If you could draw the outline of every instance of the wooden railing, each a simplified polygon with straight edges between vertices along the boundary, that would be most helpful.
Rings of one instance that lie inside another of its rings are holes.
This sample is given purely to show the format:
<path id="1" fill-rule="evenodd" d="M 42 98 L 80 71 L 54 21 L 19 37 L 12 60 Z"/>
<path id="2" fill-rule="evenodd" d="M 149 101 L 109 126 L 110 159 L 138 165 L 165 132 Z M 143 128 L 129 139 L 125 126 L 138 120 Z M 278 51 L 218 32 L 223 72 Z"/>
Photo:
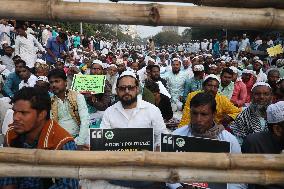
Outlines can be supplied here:
<path id="1" fill-rule="evenodd" d="M 106 179 L 135 180 L 148 181 L 171 182 L 207 182 L 230 183 L 245 183 L 268 184 L 284 183 L 284 154 L 246 154 L 204 153 L 172 153 L 150 152 L 98 152 L 76 151 L 57 151 L 30 149 L 3 148 L 0 151 L 0 177 L 5 177 L 9 176 L 16 177 L 42 177 L 65 178 L 90 179 Z"/>

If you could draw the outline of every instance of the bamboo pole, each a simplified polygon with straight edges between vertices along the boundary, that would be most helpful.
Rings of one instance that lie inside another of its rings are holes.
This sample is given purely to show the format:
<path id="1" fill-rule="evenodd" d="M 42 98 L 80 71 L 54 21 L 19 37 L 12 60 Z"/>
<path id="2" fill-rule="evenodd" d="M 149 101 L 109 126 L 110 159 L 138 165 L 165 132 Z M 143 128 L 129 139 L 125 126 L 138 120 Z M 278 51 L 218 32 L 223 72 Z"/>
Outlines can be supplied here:
<path id="1" fill-rule="evenodd" d="M 147 25 L 157 26 L 160 25 L 169 25 L 197 27 L 207 27 L 235 29 L 268 29 L 279 30 L 284 29 L 284 10 L 280 9 L 267 8 L 261 9 L 210 7 L 199 7 L 171 5 L 151 4 L 127 4 L 105 3 L 92 3 L 84 2 L 80 3 L 72 2 L 54 1 L 50 0 L 42 1 L 1 0 L 0 17 L 27 20 L 71 21 L 113 24 Z"/>
<path id="2" fill-rule="evenodd" d="M 284 171 L 249 170 L 222 170 L 202 169 L 180 168 L 147 167 L 126 166 L 106 167 L 98 167 L 92 166 L 88 167 L 72 166 L 39 165 L 35 166 L 26 164 L 12 164 L 0 163 L 0 177 L 25 177 L 56 178 L 94 179 L 117 180 L 155 181 L 156 182 L 204 182 L 227 183 L 242 183 L 267 184 L 279 184 L 284 182 Z"/>
<path id="3" fill-rule="evenodd" d="M 275 8 L 284 8 L 284 1 L 282 0 L 171 0 L 171 2 L 188 3 L 192 3 L 196 5 L 220 7 L 231 7 L 250 8 L 264 8 L 268 7 Z M 140 1 L 157 2 L 168 2 L 170 1 L 164 0 L 142 0 Z M 123 1 L 133 1 L 131 0 L 110 0 L 114 2 Z M 135 0 L 138 2 L 141 0 Z"/>
<path id="4" fill-rule="evenodd" d="M 156 166 L 179 167 L 201 168 L 210 169 L 252 169 L 284 170 L 284 155 L 278 154 L 236 154 L 214 153 L 167 153 L 140 151 L 142 152 L 98 152 L 76 151 L 56 151 L 48 150 L 30 149 L 8 148 L 2 148 L 0 151 L 0 162 L 15 163 L 22 163 L 38 165 L 59 165 L 82 166 L 119 166 L 123 165 L 126 166 Z"/>

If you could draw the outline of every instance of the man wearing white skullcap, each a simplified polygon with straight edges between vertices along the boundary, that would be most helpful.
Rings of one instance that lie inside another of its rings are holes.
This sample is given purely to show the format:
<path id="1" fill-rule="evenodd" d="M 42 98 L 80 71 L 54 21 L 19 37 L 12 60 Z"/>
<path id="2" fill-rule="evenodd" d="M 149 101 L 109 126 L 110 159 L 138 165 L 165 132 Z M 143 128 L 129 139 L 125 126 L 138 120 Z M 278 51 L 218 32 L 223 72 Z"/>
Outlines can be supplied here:
<path id="1" fill-rule="evenodd" d="M 263 61 L 259 60 L 255 60 L 257 61 L 254 61 L 253 66 L 253 71 L 255 71 L 256 72 L 257 82 L 266 82 L 267 78 L 267 75 L 263 72 L 262 67 L 263 69 Z"/>
<path id="2" fill-rule="evenodd" d="M 194 65 L 193 69 L 194 77 L 190 78 L 187 78 L 185 82 L 185 87 L 183 96 L 183 100 L 185 103 L 188 94 L 195 91 L 203 89 L 202 88 L 202 86 L 204 74 L 204 66 L 202 65 Z"/>
<path id="3" fill-rule="evenodd" d="M 173 69 L 166 74 L 165 75 L 164 79 L 166 79 L 169 91 L 170 94 L 172 98 L 171 99 L 172 105 L 175 107 L 181 107 L 180 105 L 182 101 L 184 92 L 184 88 L 185 80 L 190 76 L 184 72 L 180 71 L 181 69 L 181 60 L 177 58 L 173 58 L 172 65 L 171 65 Z"/>
<path id="4" fill-rule="evenodd" d="M 266 114 L 266 110 L 269 105 L 271 104 L 272 98 L 272 91 L 270 86 L 266 83 L 262 82 L 258 82 L 253 86 L 252 91 L 252 97 L 250 106 L 240 113 L 231 127 L 232 131 L 234 134 L 238 139 L 240 143 L 241 144 L 246 136 L 250 134 L 267 130 Z"/>
<path id="5" fill-rule="evenodd" d="M 280 101 L 280 102 L 273 104 L 269 105 L 267 109 L 267 113 L 268 131 L 264 131 L 247 136 L 242 146 L 242 151 L 243 153 L 274 154 L 280 154 L 284 149 L 284 101 Z M 275 185 L 267 185 L 263 186 L 255 185 L 248 185 L 248 188 L 259 189 L 257 188 L 268 189 L 283 189 L 284 185 L 277 185 L 273 184 Z"/>

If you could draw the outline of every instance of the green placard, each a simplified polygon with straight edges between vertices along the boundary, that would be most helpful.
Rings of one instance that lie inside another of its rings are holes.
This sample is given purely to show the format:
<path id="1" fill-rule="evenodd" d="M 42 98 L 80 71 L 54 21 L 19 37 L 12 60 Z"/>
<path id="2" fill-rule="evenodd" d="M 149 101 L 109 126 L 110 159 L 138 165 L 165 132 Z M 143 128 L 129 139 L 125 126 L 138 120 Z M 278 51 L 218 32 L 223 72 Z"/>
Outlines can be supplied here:
<path id="1" fill-rule="evenodd" d="M 75 74 L 73 80 L 71 89 L 75 91 L 77 91 L 81 93 L 93 93 L 95 94 L 104 93 L 104 89 L 106 77 L 105 75 L 89 75 Z"/>

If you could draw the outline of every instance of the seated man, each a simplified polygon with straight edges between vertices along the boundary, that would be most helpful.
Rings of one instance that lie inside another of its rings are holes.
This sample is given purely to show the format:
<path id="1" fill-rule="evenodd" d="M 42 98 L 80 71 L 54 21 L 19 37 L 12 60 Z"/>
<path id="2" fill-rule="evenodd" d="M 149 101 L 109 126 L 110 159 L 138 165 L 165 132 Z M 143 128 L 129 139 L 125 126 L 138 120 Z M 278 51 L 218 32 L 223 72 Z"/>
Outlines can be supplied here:
<path id="1" fill-rule="evenodd" d="M 10 147 L 36 149 L 57 150 L 76 150 L 76 146 L 74 140 L 70 134 L 54 121 L 50 119 L 51 100 L 47 92 L 34 88 L 26 87 L 17 92 L 14 97 L 12 102 L 14 103 L 13 108 L 14 113 L 13 116 L 13 122 L 10 126 L 6 134 L 4 146 Z M 78 180 L 72 179 L 57 179 L 54 183 L 52 179 L 32 178 L 24 178 L 26 177 L 16 178 L 9 177 L 0 179 L 0 189 L 31 189 L 48 188 L 52 189 L 65 188 L 74 189 L 78 188 Z"/>
<path id="2" fill-rule="evenodd" d="M 19 89 L 19 85 L 21 81 L 20 77 L 19 76 L 19 72 L 25 65 L 26 67 L 26 62 L 20 59 L 16 59 L 18 60 L 15 60 L 15 72 L 10 73 L 6 80 L 4 85 L 3 88 L 3 92 L 4 96 L 10 97 L 10 98 L 14 96 L 14 95 Z"/>
<path id="3" fill-rule="evenodd" d="M 274 154 L 280 154 L 284 149 L 284 101 L 281 101 L 274 104 L 271 104 L 267 109 L 267 113 L 268 131 L 266 131 L 255 133 L 246 137 L 242 146 L 242 151 L 243 153 L 247 153 Z M 249 185 L 248 188 L 251 189 L 283 189 L 284 185 L 283 184 L 281 185 L 269 185 L 265 186 L 255 185 Z"/>
<path id="4" fill-rule="evenodd" d="M 22 89 L 24 87 L 34 87 L 35 83 L 36 85 L 37 77 L 33 74 L 32 74 L 29 67 L 27 66 L 23 67 L 19 72 L 19 74 L 21 81 L 19 85 L 19 89 Z"/>
<path id="5" fill-rule="evenodd" d="M 197 94 L 201 92 L 204 92 L 210 94 L 214 96 L 217 103 L 217 111 L 216 109 L 215 119 L 217 124 L 223 124 L 224 126 L 228 126 L 230 122 L 232 122 L 240 112 L 240 109 L 233 105 L 227 97 L 219 94 L 218 91 L 220 81 L 218 77 L 214 75 L 209 75 L 204 79 L 203 86 L 203 91 L 196 91 L 188 94 L 188 95 L 183 112 L 183 115 L 180 123 L 179 126 L 180 127 L 187 125 L 190 121 L 190 102 L 193 97 Z"/>
<path id="6" fill-rule="evenodd" d="M 124 71 L 117 80 L 116 89 L 119 101 L 107 109 L 104 114 L 101 125 L 101 129 L 124 128 L 154 128 L 154 140 L 155 146 L 159 146 L 161 135 L 161 133 L 168 133 L 160 111 L 157 107 L 139 98 L 137 98 L 139 91 L 139 82 L 134 73 L 130 71 Z M 100 189 L 108 189 L 106 188 L 119 189 L 148 188 L 153 189 L 156 183 L 149 182 L 129 181 L 108 181 L 96 180 L 93 184 L 93 188 Z"/>
<path id="7" fill-rule="evenodd" d="M 165 122 L 170 120 L 173 116 L 173 112 L 172 110 L 170 98 L 165 95 L 160 93 L 159 85 L 156 83 L 152 81 L 153 82 L 150 81 L 146 82 L 144 87 L 145 87 L 151 91 L 154 94 L 155 102 L 154 104 L 159 108 L 162 114 L 163 118 L 165 121 Z"/>
<path id="8" fill-rule="evenodd" d="M 272 98 L 272 91 L 269 85 L 269 84 L 262 82 L 258 82 L 253 86 L 252 91 L 251 102 L 250 106 L 240 113 L 235 120 L 231 126 L 232 133 L 238 138 L 240 144 L 242 144 L 243 140 L 246 136 L 250 134 L 267 130 L 266 115 L 266 111 L 267 107 L 271 104 Z"/>
<path id="9" fill-rule="evenodd" d="M 214 122 L 215 115 L 217 110 L 217 105 L 216 101 L 212 95 L 205 93 L 199 93 L 192 98 L 190 102 L 190 115 L 191 119 L 188 125 L 178 129 L 173 132 L 174 135 L 189 136 L 199 137 L 206 138 L 215 139 L 230 142 L 230 148 L 231 153 L 241 153 L 241 148 L 236 138 L 231 134 L 225 130 L 223 126 Z M 246 188 L 243 184 L 228 184 L 228 189 Z M 170 189 L 182 188 L 182 184 L 169 184 Z"/>
<path id="10" fill-rule="evenodd" d="M 89 122 L 89 115 L 85 99 L 83 95 L 75 91 L 67 89 L 67 77 L 63 70 L 54 69 L 49 72 L 48 78 L 50 85 L 51 91 L 55 95 L 51 99 L 52 104 L 51 107 L 51 111 L 52 119 L 58 121 L 58 123 L 74 137 L 79 149 L 83 149 L 83 146 L 86 142 L 88 136 Z"/>

